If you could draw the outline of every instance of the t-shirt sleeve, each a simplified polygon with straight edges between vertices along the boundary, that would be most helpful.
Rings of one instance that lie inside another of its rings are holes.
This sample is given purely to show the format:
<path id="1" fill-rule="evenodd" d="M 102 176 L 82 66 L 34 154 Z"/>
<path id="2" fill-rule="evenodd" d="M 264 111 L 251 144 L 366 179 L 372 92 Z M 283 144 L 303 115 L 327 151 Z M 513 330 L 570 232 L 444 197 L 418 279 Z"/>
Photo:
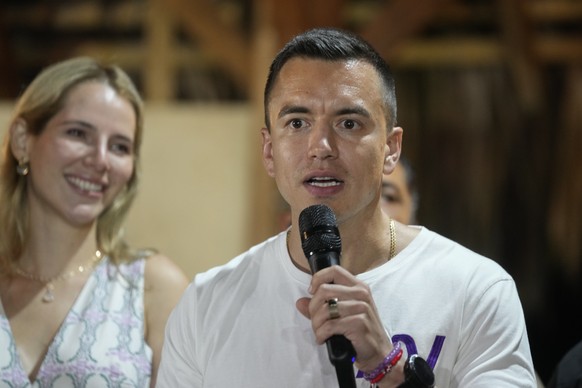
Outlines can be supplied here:
<path id="1" fill-rule="evenodd" d="M 480 284 L 475 284 L 474 297 L 468 299 L 462 319 L 468 321 L 460 327 L 464 327 L 459 350 L 459 357 L 452 374 L 457 381 L 452 382 L 454 386 L 479 388 L 484 387 L 536 387 L 536 382 L 523 312 L 515 284 L 510 276 L 492 282 L 488 285 Z"/>
<path id="2" fill-rule="evenodd" d="M 195 288 L 191 283 L 178 304 L 171 314 L 168 320 L 165 331 L 165 338 L 158 375 L 156 383 L 156 388 L 178 388 L 182 387 L 197 388 L 202 387 L 203 380 L 201 371 L 197 359 L 195 336 L 196 326 L 196 306 L 197 302 Z"/>

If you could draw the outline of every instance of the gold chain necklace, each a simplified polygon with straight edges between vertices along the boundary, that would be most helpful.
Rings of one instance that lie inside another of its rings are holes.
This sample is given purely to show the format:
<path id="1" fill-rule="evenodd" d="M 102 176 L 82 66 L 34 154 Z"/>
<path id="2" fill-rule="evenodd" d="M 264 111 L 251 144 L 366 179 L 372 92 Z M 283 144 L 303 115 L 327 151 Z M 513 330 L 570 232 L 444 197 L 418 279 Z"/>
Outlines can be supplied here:
<path id="1" fill-rule="evenodd" d="M 395 221 L 392 219 L 390 219 L 390 251 L 389 255 L 390 255 L 388 260 L 392 259 L 395 255 L 396 245 L 396 240 Z"/>
<path id="2" fill-rule="evenodd" d="M 55 299 L 53 291 L 55 287 L 54 284 L 58 282 L 66 280 L 86 271 L 93 269 L 102 258 L 102 254 L 101 251 L 97 250 L 94 256 L 87 262 L 78 266 L 78 267 L 60 275 L 49 278 L 39 276 L 23 270 L 22 268 L 15 264 L 12 267 L 15 273 L 27 279 L 44 284 L 45 290 L 42 300 L 45 303 L 51 303 Z"/>
<path id="3" fill-rule="evenodd" d="M 395 221 L 392 219 L 390 219 L 390 228 L 389 226 L 390 234 L 390 245 L 389 258 L 388 260 L 392 259 L 395 255 L 396 247 L 396 234 Z M 286 236 L 286 244 L 288 251 L 290 251 L 289 246 L 289 241 L 291 228 L 290 227 L 287 231 Z"/>

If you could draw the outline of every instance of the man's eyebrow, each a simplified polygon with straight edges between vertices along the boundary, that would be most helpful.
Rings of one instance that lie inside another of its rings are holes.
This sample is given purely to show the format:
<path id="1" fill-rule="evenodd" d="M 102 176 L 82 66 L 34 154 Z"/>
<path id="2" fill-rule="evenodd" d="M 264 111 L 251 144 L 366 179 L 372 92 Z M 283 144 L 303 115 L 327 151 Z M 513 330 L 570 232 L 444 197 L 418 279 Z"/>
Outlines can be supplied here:
<path id="1" fill-rule="evenodd" d="M 348 108 L 343 108 L 337 111 L 336 115 L 352 115 L 354 114 L 363 116 L 368 118 L 371 117 L 369 111 L 364 108 L 360 107 L 346 107 Z M 282 117 L 289 114 L 300 113 L 310 113 L 309 109 L 303 106 L 293 105 L 288 106 L 284 106 L 280 111 L 278 115 L 278 119 Z"/>
<path id="2" fill-rule="evenodd" d="M 368 118 L 371 117 L 369 111 L 364 108 L 360 107 L 347 107 L 349 108 L 344 108 L 340 109 L 337 113 L 339 115 L 347 115 L 354 114 L 363 116 Z"/>
<path id="3" fill-rule="evenodd" d="M 291 106 L 285 106 L 279 111 L 278 118 L 280 118 L 284 116 L 289 114 L 302 113 L 309 113 L 309 109 L 303 106 L 293 105 L 289 105 Z"/>

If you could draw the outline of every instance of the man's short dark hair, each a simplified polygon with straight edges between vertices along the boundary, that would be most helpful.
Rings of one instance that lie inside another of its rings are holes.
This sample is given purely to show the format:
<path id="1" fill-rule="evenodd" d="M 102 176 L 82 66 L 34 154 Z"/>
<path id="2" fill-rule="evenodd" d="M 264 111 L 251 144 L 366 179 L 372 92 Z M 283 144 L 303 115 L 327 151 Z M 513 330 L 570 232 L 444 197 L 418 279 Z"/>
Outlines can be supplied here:
<path id="1" fill-rule="evenodd" d="M 347 31 L 331 28 L 317 28 L 305 32 L 296 36 L 284 46 L 271 63 L 264 93 L 265 126 L 270 130 L 270 122 L 268 110 L 268 105 L 275 82 L 283 66 L 291 59 L 296 57 L 334 61 L 349 60 L 353 59 L 362 60 L 372 65 L 378 73 L 384 84 L 385 94 L 384 98 L 386 107 L 387 121 L 391 129 L 396 123 L 396 116 L 397 112 L 394 77 L 387 63 L 375 50 L 371 45 L 357 35 Z"/>

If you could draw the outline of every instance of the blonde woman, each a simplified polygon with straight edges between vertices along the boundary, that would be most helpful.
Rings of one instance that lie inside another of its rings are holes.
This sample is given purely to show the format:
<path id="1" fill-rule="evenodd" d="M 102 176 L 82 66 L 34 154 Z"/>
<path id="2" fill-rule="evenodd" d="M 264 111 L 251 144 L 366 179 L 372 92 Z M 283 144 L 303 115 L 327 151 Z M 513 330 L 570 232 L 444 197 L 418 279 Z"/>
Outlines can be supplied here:
<path id="1" fill-rule="evenodd" d="M 40 73 L 18 100 L 3 147 L 0 186 L 0 386 L 35 387 L 109 387 L 114 386 L 141 387 L 154 386 L 166 319 L 187 284 L 184 274 L 169 258 L 150 250 L 132 250 L 123 239 L 122 225 L 136 193 L 139 175 L 140 146 L 143 133 L 143 112 L 141 98 L 129 77 L 119 67 L 100 64 L 91 58 L 75 58 L 52 65 Z"/>

